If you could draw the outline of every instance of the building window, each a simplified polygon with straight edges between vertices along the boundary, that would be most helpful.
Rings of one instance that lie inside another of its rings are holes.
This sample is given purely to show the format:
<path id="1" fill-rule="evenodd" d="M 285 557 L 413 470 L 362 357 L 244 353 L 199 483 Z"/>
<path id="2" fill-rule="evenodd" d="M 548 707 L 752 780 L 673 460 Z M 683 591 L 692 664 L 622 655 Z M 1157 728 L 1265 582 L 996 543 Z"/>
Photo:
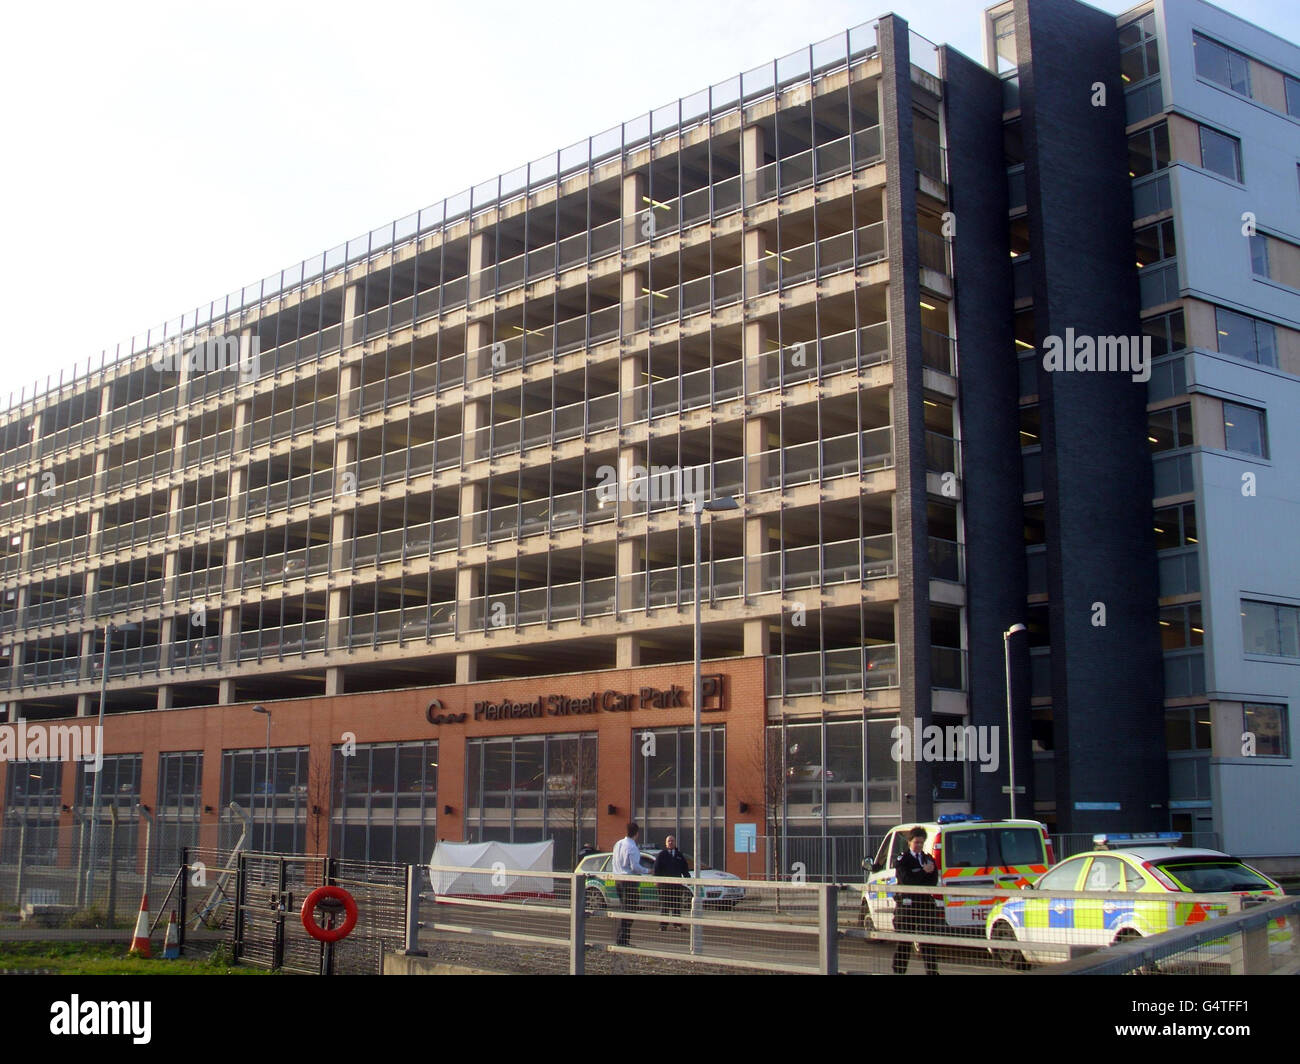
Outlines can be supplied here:
<path id="1" fill-rule="evenodd" d="M 1161 608 L 1159 612 L 1159 623 L 1163 651 L 1173 651 L 1202 646 L 1204 641 L 1204 631 L 1201 613 L 1201 604 L 1197 602 L 1176 606 Z"/>
<path id="2" fill-rule="evenodd" d="M 1268 458 L 1266 419 L 1265 412 L 1258 409 L 1225 402 L 1223 408 L 1225 435 L 1225 448 L 1230 451 L 1256 456 L 1262 458 Z"/>
<path id="3" fill-rule="evenodd" d="M 129 755 L 105 755 L 99 772 L 101 841 L 97 851 L 97 866 L 107 867 L 109 863 L 109 808 L 117 808 L 118 820 L 115 847 L 122 866 L 135 868 L 139 819 L 135 812 L 140 802 L 141 754 Z M 76 803 L 79 811 L 88 817 L 93 809 L 96 772 L 87 771 L 87 764 L 79 763 L 77 767 Z"/>
<path id="4" fill-rule="evenodd" d="M 594 733 L 471 738 L 466 743 L 466 805 L 465 828 L 467 841 L 539 842 L 552 839 L 554 868 L 570 869 L 575 866 L 578 852 L 584 844 L 601 846 L 597 836 L 596 795 L 598 765 L 597 738 Z"/>
<path id="5" fill-rule="evenodd" d="M 1152 337 L 1152 358 L 1159 358 L 1167 354 L 1185 349 L 1187 345 L 1183 310 L 1180 309 L 1143 320 L 1142 326 L 1143 335 Z"/>
<path id="6" fill-rule="evenodd" d="M 1140 299 L 1142 307 L 1150 307 L 1169 302 L 1177 298 L 1178 288 L 1177 264 L 1174 260 L 1177 253 L 1174 225 L 1172 219 L 1135 229 L 1135 258 L 1139 272 Z"/>
<path id="7" fill-rule="evenodd" d="M 631 809 L 642 828 L 642 847 L 660 848 L 668 835 L 674 835 L 680 848 L 693 860 L 698 856 L 704 868 L 725 868 L 725 728 L 721 724 L 703 727 L 701 754 L 701 824 L 704 837 L 699 848 L 694 844 L 692 803 L 693 797 L 694 736 L 692 727 L 675 727 L 633 732 Z M 761 764 L 761 754 L 753 754 Z"/>
<path id="8" fill-rule="evenodd" d="M 1212 731 L 1209 707 L 1205 706 L 1174 708 L 1166 711 L 1166 748 L 1170 752 L 1207 751 L 1212 750 Z"/>
<path id="9" fill-rule="evenodd" d="M 1216 308 L 1217 351 L 1255 363 L 1277 367 L 1277 340 L 1275 327 L 1270 323 L 1221 308 Z"/>
<path id="10" fill-rule="evenodd" d="M 1261 234 L 1252 234 L 1249 239 L 1252 273 L 1257 276 L 1269 278 L 1268 238 Z"/>
<path id="11" fill-rule="evenodd" d="M 162 868 L 181 863 L 183 848 L 198 846 L 200 817 L 202 806 L 202 781 L 203 753 L 199 751 L 187 752 L 164 752 L 159 755 L 156 825 L 158 867 Z"/>
<path id="12" fill-rule="evenodd" d="M 1001 74 L 1018 69 L 1014 11 L 1010 11 L 994 17 L 992 24 L 998 73 Z"/>
<path id="13" fill-rule="evenodd" d="M 1205 126 L 1199 126 L 1201 166 L 1205 169 L 1218 174 L 1238 183 L 1243 182 L 1239 140 Z"/>
<path id="14" fill-rule="evenodd" d="M 1289 76 L 1284 76 L 1287 113 L 1293 117 L 1300 118 L 1300 80 Z"/>
<path id="15" fill-rule="evenodd" d="M 1289 734 L 1287 706 L 1279 704 L 1246 703 L 1243 707 L 1243 730 L 1255 737 L 1255 756 L 1289 757 Z"/>
<path id="16" fill-rule="evenodd" d="M 1265 234 L 1257 233 L 1249 237 L 1252 271 L 1254 275 L 1294 289 L 1300 289 L 1300 246 Z"/>
<path id="17" fill-rule="evenodd" d="M 61 806 L 63 761 L 10 761 L 7 766 L 4 809 L 6 813 L 3 832 L 3 859 L 6 863 L 17 864 L 21 833 L 15 813 L 27 824 L 24 855 L 24 861 L 31 864 L 52 865 L 57 864 L 59 845 L 59 821 Z"/>
<path id="18" fill-rule="evenodd" d="M 1246 56 L 1197 33 L 1193 33 L 1193 40 L 1196 71 L 1198 75 L 1234 92 L 1247 96 L 1251 95 L 1249 71 L 1249 62 Z"/>
<path id="19" fill-rule="evenodd" d="M 221 847 L 232 850 L 246 832 L 244 844 L 247 849 L 265 852 L 296 854 L 305 853 L 308 794 L 308 768 L 309 752 L 307 747 L 272 747 L 269 766 L 265 748 L 223 751 L 222 778 Z M 239 807 L 238 811 L 229 809 L 232 802 Z"/>
<path id="20" fill-rule="evenodd" d="M 1170 163 L 1170 148 L 1167 124 L 1163 121 L 1128 137 L 1129 174 L 1131 178 L 1140 178 L 1168 167 Z"/>
<path id="21" fill-rule="evenodd" d="M 1136 265 L 1141 268 L 1175 257 L 1177 252 L 1174 226 L 1171 219 L 1135 230 Z"/>
<path id="22" fill-rule="evenodd" d="M 342 746 L 333 747 L 332 854 L 341 858 L 388 863 L 420 863 L 428 860 L 437 839 L 438 744 L 437 740 L 359 745 L 346 757 Z M 323 850 L 321 841 L 311 840 L 315 852 Z"/>
<path id="23" fill-rule="evenodd" d="M 1190 404 L 1182 404 L 1177 406 L 1149 413 L 1148 418 L 1148 441 L 1153 453 L 1193 446 L 1193 436 Z"/>
<path id="24" fill-rule="evenodd" d="M 1149 14 L 1122 27 L 1119 31 L 1119 40 L 1121 51 L 1121 76 L 1125 86 L 1134 85 L 1158 74 L 1160 70 L 1154 15 Z"/>
<path id="25" fill-rule="evenodd" d="M 1242 600 L 1241 607 L 1243 634 L 1243 648 L 1245 653 L 1292 658 L 1300 658 L 1300 607 L 1252 600 Z"/>
<path id="26" fill-rule="evenodd" d="M 1156 547 L 1158 551 L 1178 548 L 1198 544 L 1195 509 L 1195 503 L 1185 503 L 1177 506 L 1160 508 L 1155 511 L 1154 529 L 1156 537 Z"/>

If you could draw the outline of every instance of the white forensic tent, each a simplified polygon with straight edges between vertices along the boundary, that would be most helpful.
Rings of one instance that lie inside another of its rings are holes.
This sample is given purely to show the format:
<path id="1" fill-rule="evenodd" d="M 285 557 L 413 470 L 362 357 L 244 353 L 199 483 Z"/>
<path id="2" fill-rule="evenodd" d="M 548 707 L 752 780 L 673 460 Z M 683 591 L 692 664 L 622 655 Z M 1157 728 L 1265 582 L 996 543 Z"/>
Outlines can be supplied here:
<path id="1" fill-rule="evenodd" d="M 536 843 L 505 843 L 501 842 L 461 843 L 438 842 L 429 865 L 431 887 L 436 894 L 461 895 L 503 895 L 513 893 L 548 894 L 553 892 L 553 882 L 549 875 L 519 875 L 520 872 L 549 873 L 553 870 L 553 839 Z M 466 868 L 484 869 L 483 872 L 457 871 Z"/>

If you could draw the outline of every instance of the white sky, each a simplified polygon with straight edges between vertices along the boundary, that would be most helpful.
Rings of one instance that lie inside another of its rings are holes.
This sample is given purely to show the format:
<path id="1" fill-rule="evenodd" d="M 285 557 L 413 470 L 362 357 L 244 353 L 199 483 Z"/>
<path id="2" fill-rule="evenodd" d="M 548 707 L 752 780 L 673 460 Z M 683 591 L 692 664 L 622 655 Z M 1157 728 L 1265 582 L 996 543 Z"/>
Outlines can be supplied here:
<path id="1" fill-rule="evenodd" d="M 207 302 L 392 220 L 683 96 L 892 10 L 920 34 L 982 60 L 982 0 L 880 0 L 880 6 L 844 0 L 660 0 L 656 4 L 499 2 L 409 3 L 392 0 L 193 3 L 10 4 L 0 54 L 4 157 L 0 213 L 7 249 L 0 265 L 0 410 L 11 392 L 72 365 Z M 1300 38 L 1300 7 L 1291 0 L 1222 0 L 1220 5 L 1290 40 Z M 1135 6 L 1132 0 L 1094 0 L 1113 13 Z"/>

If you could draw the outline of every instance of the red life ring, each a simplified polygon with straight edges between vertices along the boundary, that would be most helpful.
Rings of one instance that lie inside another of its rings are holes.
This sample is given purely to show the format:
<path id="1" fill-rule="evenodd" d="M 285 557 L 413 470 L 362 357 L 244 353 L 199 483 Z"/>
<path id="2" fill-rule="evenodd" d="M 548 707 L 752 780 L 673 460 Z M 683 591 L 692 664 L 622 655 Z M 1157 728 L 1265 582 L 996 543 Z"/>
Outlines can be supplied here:
<path id="1" fill-rule="evenodd" d="M 323 942 L 336 942 L 346 937 L 355 928 L 358 917 L 358 910 L 354 899 L 345 889 L 335 886 L 323 886 L 315 889 L 306 897 L 301 910 L 301 920 L 306 931 L 314 938 Z M 314 911 L 318 904 L 325 899 L 334 899 L 343 905 L 345 912 L 344 921 L 339 928 L 323 928 L 315 922 Z"/>

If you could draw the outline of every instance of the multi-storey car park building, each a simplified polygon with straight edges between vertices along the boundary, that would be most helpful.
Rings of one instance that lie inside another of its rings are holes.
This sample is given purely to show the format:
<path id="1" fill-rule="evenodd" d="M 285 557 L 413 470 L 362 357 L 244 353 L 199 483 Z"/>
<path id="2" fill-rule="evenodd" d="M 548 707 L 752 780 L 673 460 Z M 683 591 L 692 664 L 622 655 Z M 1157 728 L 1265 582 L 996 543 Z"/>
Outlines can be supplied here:
<path id="1" fill-rule="evenodd" d="M 1285 537 L 1300 485 L 1287 464 L 1300 368 L 1300 58 L 1295 47 L 1198 0 L 1146 3 L 1117 18 L 1069 0 L 1013 0 L 986 13 L 989 69 L 924 40 L 891 15 L 730 79 L 386 226 L 170 322 L 0 416 L 4 681 L 11 722 L 94 715 L 108 648 L 105 802 L 155 804 L 161 848 L 234 838 L 233 801 L 273 821 L 256 843 L 382 859 L 426 859 L 435 839 L 555 839 L 559 866 L 585 841 L 608 847 L 630 815 L 716 866 L 744 872 L 731 829 L 751 822 L 815 874 L 850 874 L 885 827 L 945 812 L 1007 811 L 1005 630 L 1023 621 L 1029 634 L 1009 636 L 1018 809 L 1066 833 L 1182 827 L 1254 856 L 1300 854 L 1300 775 L 1293 764 L 1300 567 Z M 78 765 L 5 765 L 3 805 L 54 840 L 90 802 L 91 779 Z M 692 495 L 741 505 L 704 518 L 704 838 L 691 838 Z M 897 724 L 999 727 L 999 767 L 896 757 Z M 1151 378 L 1044 364 L 1053 337 L 1152 338 Z"/>

